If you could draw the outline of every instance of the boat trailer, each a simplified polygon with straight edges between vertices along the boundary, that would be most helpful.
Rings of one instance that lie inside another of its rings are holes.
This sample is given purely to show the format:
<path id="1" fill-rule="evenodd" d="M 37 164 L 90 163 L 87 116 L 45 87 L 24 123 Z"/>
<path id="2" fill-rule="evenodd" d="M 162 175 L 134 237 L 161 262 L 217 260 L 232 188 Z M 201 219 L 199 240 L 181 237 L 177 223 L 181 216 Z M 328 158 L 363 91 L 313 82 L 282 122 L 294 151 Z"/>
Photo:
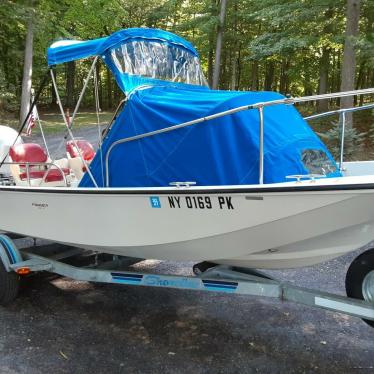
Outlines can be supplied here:
<path id="1" fill-rule="evenodd" d="M 104 254 L 56 243 L 38 245 L 34 238 L 34 245 L 19 250 L 13 240 L 22 237 L 12 234 L 0 234 L 0 304 L 4 305 L 10 303 L 17 296 L 20 277 L 36 272 L 46 271 L 81 281 L 119 284 L 137 286 L 162 287 L 197 291 L 220 292 L 235 294 L 270 297 L 325 309 L 361 318 L 374 328 L 374 270 L 366 278 L 366 292 L 371 298 L 362 300 L 297 286 L 287 282 L 278 281 L 256 270 L 215 264 L 204 262 L 194 266 L 194 272 L 197 276 L 181 276 L 162 274 L 141 273 L 122 269 L 143 260 Z M 72 264 L 78 259 L 79 265 Z"/>

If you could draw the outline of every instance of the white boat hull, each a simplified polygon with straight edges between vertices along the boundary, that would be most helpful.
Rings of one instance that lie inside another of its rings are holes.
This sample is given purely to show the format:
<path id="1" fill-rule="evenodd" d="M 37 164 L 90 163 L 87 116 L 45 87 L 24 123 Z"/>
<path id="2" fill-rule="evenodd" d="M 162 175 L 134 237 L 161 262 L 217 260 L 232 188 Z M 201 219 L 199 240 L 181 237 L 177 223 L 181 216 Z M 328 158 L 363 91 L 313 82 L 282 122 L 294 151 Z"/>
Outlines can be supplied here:
<path id="1" fill-rule="evenodd" d="M 374 239 L 374 177 L 346 177 L 321 182 L 285 183 L 261 187 L 257 186 L 143 189 L 81 189 L 0 187 L 0 229 L 35 237 L 124 256 L 165 260 L 176 260 L 209 261 L 253 268 L 286 268 L 310 265 L 334 258 L 361 247 Z"/>

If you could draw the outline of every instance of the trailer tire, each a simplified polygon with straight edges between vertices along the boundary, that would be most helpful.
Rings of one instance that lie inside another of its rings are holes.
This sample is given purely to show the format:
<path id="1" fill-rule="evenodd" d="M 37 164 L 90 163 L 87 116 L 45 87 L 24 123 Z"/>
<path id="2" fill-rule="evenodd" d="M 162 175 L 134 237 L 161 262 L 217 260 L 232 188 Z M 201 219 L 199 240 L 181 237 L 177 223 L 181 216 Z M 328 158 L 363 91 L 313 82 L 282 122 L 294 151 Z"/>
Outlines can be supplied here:
<path id="1" fill-rule="evenodd" d="M 366 300 L 373 303 L 374 308 L 374 298 L 368 298 L 364 296 L 363 285 L 364 281 L 366 277 L 370 272 L 374 271 L 374 248 L 371 248 L 360 255 L 354 259 L 349 268 L 347 272 L 346 277 L 345 283 L 347 296 L 353 298 L 364 300 Z M 365 319 L 362 320 L 372 327 L 374 327 L 374 321 Z M 374 289 L 371 293 L 371 295 L 374 295 Z"/>
<path id="2" fill-rule="evenodd" d="M 20 280 L 19 275 L 12 271 L 11 272 L 7 272 L 1 260 L 0 261 L 0 305 L 4 306 L 8 304 L 14 300 L 18 296 L 19 286 Z"/>

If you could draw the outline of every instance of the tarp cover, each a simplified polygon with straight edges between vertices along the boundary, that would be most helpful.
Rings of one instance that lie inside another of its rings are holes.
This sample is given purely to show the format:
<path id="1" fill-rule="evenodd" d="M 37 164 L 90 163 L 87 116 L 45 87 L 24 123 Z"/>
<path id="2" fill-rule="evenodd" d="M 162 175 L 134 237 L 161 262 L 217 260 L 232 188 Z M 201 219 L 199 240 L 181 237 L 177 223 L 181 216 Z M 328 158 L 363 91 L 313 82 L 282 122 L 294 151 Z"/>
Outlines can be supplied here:
<path id="1" fill-rule="evenodd" d="M 170 182 L 193 181 L 200 185 L 232 185 L 255 184 L 259 183 L 259 110 L 248 110 L 242 112 L 173 131 L 118 145 L 111 151 L 109 159 L 109 186 L 114 187 L 135 187 L 168 186 Z M 105 186 L 105 156 L 110 146 L 117 140 L 170 126 L 244 105 L 278 99 L 284 96 L 271 92 L 233 92 L 211 90 L 196 86 L 180 84 L 164 86 L 160 85 L 133 91 L 125 107 L 114 123 L 102 146 L 102 155 L 98 152 L 91 165 L 92 173 L 99 186 Z M 297 174 L 324 173 L 329 177 L 340 176 L 334 160 L 324 145 L 292 105 L 267 106 L 264 110 L 265 127 L 264 148 L 264 183 L 270 183 L 287 181 L 286 176 Z M 93 184 L 87 172 L 80 183 L 80 187 L 91 187 Z"/>

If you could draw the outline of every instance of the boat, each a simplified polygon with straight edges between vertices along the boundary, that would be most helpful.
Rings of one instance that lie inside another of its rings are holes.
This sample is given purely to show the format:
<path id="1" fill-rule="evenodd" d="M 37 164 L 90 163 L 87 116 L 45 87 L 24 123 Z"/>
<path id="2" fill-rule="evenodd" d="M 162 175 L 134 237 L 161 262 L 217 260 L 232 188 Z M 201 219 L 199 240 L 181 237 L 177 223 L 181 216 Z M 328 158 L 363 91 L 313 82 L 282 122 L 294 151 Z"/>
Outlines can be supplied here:
<path id="1" fill-rule="evenodd" d="M 119 31 L 107 37 L 88 41 L 60 41 L 52 44 L 48 51 L 49 71 L 70 140 L 66 145 L 67 156 L 59 159 L 50 157 L 42 146 L 31 143 L 8 144 L 1 166 L 9 165 L 12 183 L 0 183 L 0 230 L 115 255 L 145 259 L 204 262 L 249 268 L 275 269 L 308 266 L 341 256 L 371 242 L 374 238 L 374 161 L 356 162 L 336 162 L 323 143 L 297 111 L 294 104 L 330 98 L 374 93 L 373 89 L 295 98 L 272 92 L 233 92 L 212 90 L 207 86 L 196 49 L 183 38 L 162 30 L 136 28 Z M 113 73 L 125 97 L 99 140 L 99 148 L 95 151 L 88 142 L 74 137 L 74 119 L 91 77 L 96 85 L 95 68 L 99 56 Z M 84 58 L 94 59 L 70 123 L 66 118 L 52 69 L 54 65 Z"/>

